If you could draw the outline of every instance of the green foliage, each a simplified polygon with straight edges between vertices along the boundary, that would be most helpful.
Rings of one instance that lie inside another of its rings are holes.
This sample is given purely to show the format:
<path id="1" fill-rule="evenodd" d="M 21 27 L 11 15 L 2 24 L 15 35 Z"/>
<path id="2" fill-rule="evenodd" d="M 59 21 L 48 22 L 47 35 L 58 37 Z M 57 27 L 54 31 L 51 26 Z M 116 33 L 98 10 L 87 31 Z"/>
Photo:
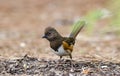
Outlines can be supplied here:
<path id="1" fill-rule="evenodd" d="M 86 14 L 84 18 L 87 23 L 86 29 L 86 33 L 89 35 L 93 34 L 96 29 L 95 30 L 95 26 L 97 23 L 98 22 L 103 19 L 105 20 L 103 21 L 107 24 L 103 27 L 105 28 L 102 28 L 102 31 L 107 32 L 112 32 L 118 35 L 120 35 L 120 0 L 115 0 L 117 1 L 113 0 L 109 0 L 106 5 L 105 11 L 103 7 L 102 11 L 101 9 L 97 9 L 91 10 Z M 74 25 L 76 25 L 75 23 Z M 79 23 L 78 24 L 79 26 Z"/>
<path id="2" fill-rule="evenodd" d="M 85 17 L 85 20 L 87 21 L 87 25 L 86 29 L 87 28 L 86 32 L 88 33 L 86 34 L 92 34 L 94 31 L 94 26 L 96 23 L 96 22 L 100 20 L 103 15 L 104 14 L 100 11 L 102 10 L 91 10 L 93 11 L 89 11 Z"/>
<path id="3" fill-rule="evenodd" d="M 85 17 L 85 20 L 87 21 L 87 25 L 86 29 L 87 27 L 86 31 L 88 35 L 90 35 L 94 32 L 96 23 L 100 20 L 103 19 L 103 18 L 106 14 L 108 17 L 107 16 L 106 20 L 109 19 L 109 22 L 105 24 L 107 24 L 106 28 L 108 31 L 108 28 L 110 32 L 114 32 L 115 34 L 120 35 L 120 0 L 115 0 L 117 1 L 113 0 L 108 1 L 108 4 L 106 5 L 107 7 L 105 9 L 109 11 L 108 12 L 110 11 L 110 16 L 109 13 L 105 14 L 104 11 L 104 9 L 103 10 L 99 9 L 96 9 L 89 11 Z M 105 18 L 104 19 L 105 21 Z"/>
<path id="4" fill-rule="evenodd" d="M 120 28 L 120 0 L 115 0 L 117 1 L 111 0 L 109 3 L 108 7 L 111 11 L 113 16 L 112 16 L 110 25 L 112 26 L 116 26 Z"/>
<path id="5" fill-rule="evenodd" d="M 111 0 L 109 1 L 107 6 L 110 11 L 111 11 L 112 15 L 112 17 L 110 19 L 110 23 L 108 23 L 109 29 L 115 33 L 116 34 L 120 36 L 120 0 L 115 0 L 117 1 L 113 0 Z"/>

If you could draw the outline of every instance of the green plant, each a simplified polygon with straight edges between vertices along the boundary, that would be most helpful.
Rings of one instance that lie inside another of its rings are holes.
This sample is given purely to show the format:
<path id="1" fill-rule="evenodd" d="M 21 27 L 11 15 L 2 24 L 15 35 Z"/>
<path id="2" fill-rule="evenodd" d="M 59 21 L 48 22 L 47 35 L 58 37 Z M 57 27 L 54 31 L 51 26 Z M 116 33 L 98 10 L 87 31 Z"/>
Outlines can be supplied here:
<path id="1" fill-rule="evenodd" d="M 111 12 L 112 13 L 112 17 L 110 19 L 110 23 L 108 24 L 112 29 L 110 30 L 115 29 L 116 33 L 119 35 L 120 35 L 120 0 L 115 0 L 117 1 L 114 0 L 110 0 L 108 3 L 108 8 Z"/>
<path id="2" fill-rule="evenodd" d="M 100 20 L 103 15 L 102 11 L 100 10 L 91 10 L 93 11 L 89 11 L 85 17 L 85 19 L 87 22 L 87 28 L 86 26 L 87 30 L 87 34 L 92 34 L 94 31 L 94 29 L 96 22 Z"/>

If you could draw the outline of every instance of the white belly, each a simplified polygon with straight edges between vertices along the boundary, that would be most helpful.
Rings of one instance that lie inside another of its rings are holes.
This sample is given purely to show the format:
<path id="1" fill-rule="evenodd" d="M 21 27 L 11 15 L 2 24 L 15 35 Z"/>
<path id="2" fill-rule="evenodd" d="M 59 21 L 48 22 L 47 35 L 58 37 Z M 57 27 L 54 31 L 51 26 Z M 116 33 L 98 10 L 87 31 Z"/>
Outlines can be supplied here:
<path id="1" fill-rule="evenodd" d="M 58 50 L 59 51 L 55 51 L 53 50 L 55 54 L 59 55 L 60 56 L 70 55 L 69 54 L 68 52 L 64 50 L 63 46 L 60 46 Z"/>

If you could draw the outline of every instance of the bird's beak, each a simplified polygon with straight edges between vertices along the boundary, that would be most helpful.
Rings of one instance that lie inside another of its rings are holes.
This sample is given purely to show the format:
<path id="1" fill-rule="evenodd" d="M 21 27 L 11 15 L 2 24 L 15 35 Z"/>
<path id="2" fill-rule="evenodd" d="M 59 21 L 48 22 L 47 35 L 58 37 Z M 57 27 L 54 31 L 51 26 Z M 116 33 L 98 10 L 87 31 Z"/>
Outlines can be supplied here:
<path id="1" fill-rule="evenodd" d="M 43 38 L 48 38 L 45 36 L 45 35 L 41 37 Z"/>

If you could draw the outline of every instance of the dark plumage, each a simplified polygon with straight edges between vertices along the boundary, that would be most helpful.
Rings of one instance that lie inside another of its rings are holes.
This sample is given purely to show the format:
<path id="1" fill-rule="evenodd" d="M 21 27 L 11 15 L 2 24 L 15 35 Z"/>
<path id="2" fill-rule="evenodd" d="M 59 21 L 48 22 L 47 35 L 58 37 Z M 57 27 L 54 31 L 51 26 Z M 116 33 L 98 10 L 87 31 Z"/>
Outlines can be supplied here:
<path id="1" fill-rule="evenodd" d="M 56 54 L 60 56 L 61 59 L 63 55 L 64 56 L 69 55 L 72 60 L 72 55 L 71 54 L 73 50 L 73 46 L 75 43 L 75 39 L 77 35 L 81 30 L 85 24 L 82 24 L 82 27 L 78 26 L 74 28 L 69 37 L 62 37 L 55 29 L 51 27 L 47 27 L 45 30 L 45 34 L 44 32 L 45 35 L 42 37 L 45 38 L 50 42 L 50 47 L 54 50 Z"/>

